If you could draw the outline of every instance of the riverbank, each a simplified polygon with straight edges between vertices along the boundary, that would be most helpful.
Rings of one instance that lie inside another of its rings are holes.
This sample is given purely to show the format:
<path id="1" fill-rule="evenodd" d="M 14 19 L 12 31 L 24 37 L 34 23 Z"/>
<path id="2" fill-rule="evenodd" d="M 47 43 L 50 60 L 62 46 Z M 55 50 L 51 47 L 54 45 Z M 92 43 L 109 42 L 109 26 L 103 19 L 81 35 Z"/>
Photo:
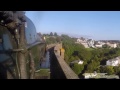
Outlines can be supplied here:
<path id="1" fill-rule="evenodd" d="M 37 71 L 35 73 L 35 79 L 50 79 L 50 69 L 41 69 Z"/>
<path id="2" fill-rule="evenodd" d="M 50 60 L 49 51 L 47 51 L 46 54 L 45 58 L 40 65 L 40 67 L 35 73 L 35 79 L 50 79 Z"/>

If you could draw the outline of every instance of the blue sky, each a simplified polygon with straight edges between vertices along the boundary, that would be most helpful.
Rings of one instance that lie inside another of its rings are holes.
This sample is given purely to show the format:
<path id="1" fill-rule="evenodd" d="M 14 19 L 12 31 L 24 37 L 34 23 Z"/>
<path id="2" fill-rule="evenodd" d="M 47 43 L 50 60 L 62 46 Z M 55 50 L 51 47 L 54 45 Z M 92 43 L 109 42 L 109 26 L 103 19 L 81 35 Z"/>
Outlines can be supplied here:
<path id="1" fill-rule="evenodd" d="M 26 16 L 27 16 L 32 20 L 36 27 L 37 31 L 38 32 L 45 33 L 56 32 L 60 34 L 62 33 L 67 34 L 73 36 L 79 37 L 84 36 L 82 37 L 92 38 L 96 40 L 111 40 L 109 39 L 116 40 L 120 40 L 120 11 L 26 11 Z"/>

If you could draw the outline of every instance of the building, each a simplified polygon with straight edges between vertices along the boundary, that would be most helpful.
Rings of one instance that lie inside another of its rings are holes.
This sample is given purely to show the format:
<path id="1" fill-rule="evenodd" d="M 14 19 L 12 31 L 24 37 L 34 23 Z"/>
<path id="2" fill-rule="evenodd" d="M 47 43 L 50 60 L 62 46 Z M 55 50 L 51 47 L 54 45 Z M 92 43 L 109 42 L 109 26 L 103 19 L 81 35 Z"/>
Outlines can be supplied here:
<path id="1" fill-rule="evenodd" d="M 86 43 L 81 43 L 85 48 L 89 48 L 88 44 Z"/>
<path id="2" fill-rule="evenodd" d="M 76 43 L 80 43 L 81 44 L 86 48 L 90 48 L 90 47 L 94 48 L 95 47 L 94 44 L 94 40 L 92 39 L 78 38 Z"/>
<path id="3" fill-rule="evenodd" d="M 78 64 L 83 64 L 84 61 L 80 60 L 79 60 Z"/>
<path id="4" fill-rule="evenodd" d="M 102 44 L 96 44 L 95 47 L 100 48 L 102 48 Z"/>
<path id="5" fill-rule="evenodd" d="M 82 38 L 83 39 L 79 38 L 77 40 L 78 43 L 86 43 L 86 39 Z"/>
<path id="6" fill-rule="evenodd" d="M 80 60 L 75 60 L 70 63 L 74 63 L 83 64 L 84 61 Z"/>
<path id="7" fill-rule="evenodd" d="M 86 39 L 82 38 L 83 39 L 79 38 L 78 38 L 76 43 L 78 43 L 82 44 L 85 48 L 89 48 L 88 44 Z"/>
<path id="8" fill-rule="evenodd" d="M 70 61 L 70 66 L 71 68 L 74 64 L 75 63 L 79 64 L 80 65 L 81 65 L 85 62 L 82 60 L 75 60 L 71 62 Z"/>
<path id="9" fill-rule="evenodd" d="M 78 38 L 77 41 L 77 42 L 81 42 L 82 40 Z"/>
<path id="10" fill-rule="evenodd" d="M 115 43 L 111 43 L 107 42 L 106 44 L 112 48 L 116 48 L 117 46 L 117 44 Z"/>
<path id="11" fill-rule="evenodd" d="M 113 59 L 109 59 L 111 60 L 106 61 L 106 65 L 113 66 L 118 66 L 120 63 L 120 56 Z"/>
<path id="12" fill-rule="evenodd" d="M 89 39 L 87 42 L 89 47 L 94 47 L 94 40 L 93 39 Z"/>
<path id="13" fill-rule="evenodd" d="M 98 75 L 95 73 L 85 73 L 83 74 L 84 78 L 85 79 L 89 79 L 94 77 Z"/>
<path id="14" fill-rule="evenodd" d="M 101 78 L 106 79 L 119 79 L 119 76 L 117 75 L 105 75 L 108 73 L 98 73 L 94 72 L 96 73 L 84 73 L 83 75 L 85 80 L 86 79 L 103 79 Z"/>

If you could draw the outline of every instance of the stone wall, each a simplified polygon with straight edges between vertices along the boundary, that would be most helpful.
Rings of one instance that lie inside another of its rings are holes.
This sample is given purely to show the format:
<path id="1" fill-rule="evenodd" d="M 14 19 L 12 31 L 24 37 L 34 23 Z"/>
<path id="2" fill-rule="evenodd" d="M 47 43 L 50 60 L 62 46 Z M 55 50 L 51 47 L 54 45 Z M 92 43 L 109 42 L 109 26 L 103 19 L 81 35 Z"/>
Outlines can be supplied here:
<path id="1" fill-rule="evenodd" d="M 69 66 L 64 60 L 64 59 L 60 56 L 64 54 L 61 54 L 60 49 L 62 48 L 61 44 L 57 44 L 54 48 L 53 47 L 50 53 L 51 53 L 50 57 L 51 55 L 51 79 L 79 79 L 79 78 Z M 64 53 L 63 51 L 62 53 Z"/>

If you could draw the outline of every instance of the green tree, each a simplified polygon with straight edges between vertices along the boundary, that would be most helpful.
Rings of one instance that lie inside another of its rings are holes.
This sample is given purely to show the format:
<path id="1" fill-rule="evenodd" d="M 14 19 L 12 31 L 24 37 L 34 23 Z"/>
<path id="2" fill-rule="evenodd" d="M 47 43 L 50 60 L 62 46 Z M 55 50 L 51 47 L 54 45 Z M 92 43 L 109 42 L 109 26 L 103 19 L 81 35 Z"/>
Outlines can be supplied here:
<path id="1" fill-rule="evenodd" d="M 52 37 L 50 37 L 46 39 L 46 42 L 47 44 L 51 44 L 56 43 L 56 39 Z"/>
<path id="2" fill-rule="evenodd" d="M 69 62 L 77 60 L 79 60 L 79 57 L 77 56 L 72 56 L 69 58 Z"/>
<path id="3" fill-rule="evenodd" d="M 78 64 L 76 62 L 72 68 L 74 72 L 75 72 L 78 76 L 84 68 L 84 67 L 85 66 L 81 65 Z"/>
<path id="4" fill-rule="evenodd" d="M 85 61 L 89 61 L 91 58 L 91 52 L 86 50 L 83 48 L 77 50 L 79 50 L 79 55 L 77 56 L 81 57 L 79 58 Z"/>
<path id="5" fill-rule="evenodd" d="M 56 41 L 60 43 L 61 42 L 61 38 L 59 36 L 58 38 L 57 36 Z"/>
<path id="6" fill-rule="evenodd" d="M 118 73 L 119 71 L 119 69 L 107 66 L 108 67 L 99 67 L 100 65 L 100 63 L 105 62 L 107 61 L 105 60 L 111 59 L 120 55 L 120 50 L 119 48 L 115 49 L 116 48 L 110 48 L 106 45 L 102 46 L 105 48 L 101 48 L 97 49 L 97 48 L 90 50 L 86 49 L 82 44 L 77 44 L 75 43 L 75 39 L 72 38 L 67 35 L 63 34 L 62 33 L 61 38 L 63 47 L 65 50 L 65 60 L 68 64 L 72 61 L 77 60 L 77 58 L 79 58 L 85 62 L 82 66 L 84 67 L 85 65 L 85 67 L 84 71 L 86 72 L 93 73 L 94 71 L 107 73 L 110 74 Z M 77 69 L 78 66 L 76 65 L 71 69 L 75 69 L 74 70 L 77 74 L 79 71 L 78 67 Z M 78 52 L 78 54 L 76 54 L 73 52 Z M 56 40 L 57 42 L 57 39 Z"/>
<path id="7" fill-rule="evenodd" d="M 120 66 L 117 66 L 113 67 L 115 74 L 119 74 L 120 72 Z"/>
<path id="8" fill-rule="evenodd" d="M 50 36 L 53 36 L 53 34 L 54 33 L 50 32 Z"/>
<path id="9" fill-rule="evenodd" d="M 113 66 L 104 66 L 106 67 L 101 67 L 100 70 L 101 73 L 107 73 L 109 75 L 114 74 L 114 71 Z"/>
<path id="10" fill-rule="evenodd" d="M 99 69 L 100 63 L 99 61 L 92 60 L 91 63 L 88 64 L 86 72 L 92 73 L 97 70 Z"/>
<path id="11" fill-rule="evenodd" d="M 55 31 L 54 36 L 58 36 L 56 32 Z"/>

